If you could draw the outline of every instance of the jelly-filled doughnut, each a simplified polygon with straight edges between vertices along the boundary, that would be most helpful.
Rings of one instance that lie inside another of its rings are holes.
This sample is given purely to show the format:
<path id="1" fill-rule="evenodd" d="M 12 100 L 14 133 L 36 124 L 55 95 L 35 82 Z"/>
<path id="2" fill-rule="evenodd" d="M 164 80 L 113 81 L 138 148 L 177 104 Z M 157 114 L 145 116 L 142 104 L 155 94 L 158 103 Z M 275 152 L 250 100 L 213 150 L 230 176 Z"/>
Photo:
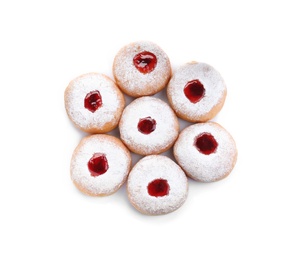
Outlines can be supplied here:
<path id="1" fill-rule="evenodd" d="M 131 158 L 130 153 L 128 150 L 118 138 L 104 134 L 95 134 L 83 138 L 73 153 L 71 161 L 71 178 L 77 188 L 81 191 L 89 195 L 96 196 L 102 196 L 109 195 L 117 191 L 126 180 L 131 167 Z"/>
<path id="2" fill-rule="evenodd" d="M 185 201 L 187 197 L 188 185 L 187 177 L 181 168 L 174 162 L 166 156 L 158 155 L 151 155 L 143 158 L 134 166 L 129 175 L 127 186 L 128 197 L 132 205 L 139 211 L 144 214 L 151 215 L 167 214 L 179 208 Z"/>
<path id="3" fill-rule="evenodd" d="M 133 152 L 142 155 L 159 154 L 169 149 L 178 137 L 179 127 L 179 123 L 177 117 L 167 103 L 155 97 L 142 97 L 136 99 L 127 106 L 123 112 L 119 125 L 121 139 L 128 148 Z"/>
<path id="4" fill-rule="evenodd" d="M 128 95 L 133 97 L 137 97 L 155 94 L 164 88 L 167 84 L 171 76 L 171 67 L 169 59 L 166 53 L 158 46 L 152 42 L 144 41 L 138 41 L 125 46 L 119 51 L 115 57 L 113 65 L 113 74 L 116 81 L 121 90 Z"/>
<path id="5" fill-rule="evenodd" d="M 71 81 L 65 91 L 65 107 L 68 115 L 71 120 L 77 127 L 86 132 L 93 133 L 105 133 L 110 131 L 117 126 L 124 108 L 125 104 L 124 96 L 120 90 L 111 79 L 104 75 L 99 73 L 89 73 L 78 77 Z"/>
<path id="6" fill-rule="evenodd" d="M 173 75 L 168 85 L 167 92 L 169 102 L 176 113 L 179 117 L 190 122 L 204 122 L 211 119 L 220 111 L 224 104 L 227 92 L 225 84 L 220 74 L 211 66 L 205 63 L 191 62 L 180 67 Z"/>
<path id="7" fill-rule="evenodd" d="M 217 181 L 227 176 L 232 170 L 235 165 L 237 158 L 237 150 L 235 142 L 231 135 L 220 125 L 218 123 L 210 122 L 205 123 L 198 123 L 187 127 L 181 132 L 174 146 L 174 154 L 175 158 L 187 175 L 195 180 L 203 182 L 210 182 Z"/>

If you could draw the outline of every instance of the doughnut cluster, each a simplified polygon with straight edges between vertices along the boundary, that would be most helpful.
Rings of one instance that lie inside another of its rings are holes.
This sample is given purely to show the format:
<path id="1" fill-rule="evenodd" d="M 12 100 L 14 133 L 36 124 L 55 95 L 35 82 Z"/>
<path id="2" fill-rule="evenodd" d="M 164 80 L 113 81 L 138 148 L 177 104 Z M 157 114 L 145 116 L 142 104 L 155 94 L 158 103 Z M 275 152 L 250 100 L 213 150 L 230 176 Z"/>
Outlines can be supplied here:
<path id="1" fill-rule="evenodd" d="M 181 207 L 187 198 L 188 190 L 188 178 L 203 182 L 212 182 L 220 180 L 227 176 L 234 168 L 237 158 L 237 149 L 234 139 L 220 124 L 210 121 L 223 107 L 227 92 L 225 83 L 220 74 L 209 64 L 198 62 L 191 62 L 182 66 L 172 73 L 170 61 L 166 53 L 156 44 L 146 41 L 139 41 L 124 46 L 116 55 L 112 66 L 114 80 L 101 73 L 88 73 L 73 79 L 66 88 L 64 98 L 67 115 L 76 127 L 90 134 L 82 139 L 74 151 L 71 159 L 70 170 L 71 178 L 76 187 L 84 193 L 93 196 L 106 196 L 116 192 L 126 181 L 128 200 L 142 214 L 153 215 L 167 214 Z M 167 92 L 168 103 L 152 96 L 165 88 Z M 144 156 L 132 168 L 131 153 L 135 153 Z M 179 119 L 185 120 L 192 123 L 180 132 Z M 175 161 L 161 154 L 172 147 Z M 119 127 L 120 139 L 107 133 Z M 135 98 L 129 105 L 125 106 L 125 95 Z"/>

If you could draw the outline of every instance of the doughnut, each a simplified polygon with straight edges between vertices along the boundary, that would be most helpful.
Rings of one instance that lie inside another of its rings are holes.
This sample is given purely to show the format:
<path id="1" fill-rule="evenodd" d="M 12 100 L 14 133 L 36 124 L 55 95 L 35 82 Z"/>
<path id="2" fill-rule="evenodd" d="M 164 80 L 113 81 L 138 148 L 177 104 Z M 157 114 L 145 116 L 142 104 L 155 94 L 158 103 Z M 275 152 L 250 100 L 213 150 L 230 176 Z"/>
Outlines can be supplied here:
<path id="1" fill-rule="evenodd" d="M 188 176 L 195 180 L 203 182 L 212 182 L 220 180 L 229 175 L 236 163 L 237 157 L 237 150 L 235 142 L 231 135 L 220 125 L 214 122 L 208 122 L 206 123 L 199 123 L 191 125 L 182 130 L 174 146 L 173 151 L 175 158 L 178 163 Z"/>
<path id="2" fill-rule="evenodd" d="M 168 104 L 158 98 L 146 96 L 138 98 L 131 102 L 124 110 L 119 125 L 120 137 L 124 144 L 133 152 L 142 155 L 159 154 L 169 149 L 178 137 L 179 129 L 179 123 L 175 114 Z"/>
<path id="3" fill-rule="evenodd" d="M 206 63 L 190 62 L 177 69 L 173 75 L 167 87 L 167 94 L 170 105 L 179 117 L 190 122 L 205 122 L 211 119 L 220 111 L 224 104 L 227 92 L 225 84 L 220 74 L 212 67 Z"/>
<path id="4" fill-rule="evenodd" d="M 160 155 L 149 155 L 140 160 L 132 169 L 129 175 L 127 183 L 127 190 L 129 201 L 137 210 L 144 214 L 151 215 L 157 215 L 166 214 L 176 210 L 184 203 L 187 197 L 188 189 L 188 183 L 186 175 L 180 167 L 168 157 Z"/>
<path id="5" fill-rule="evenodd" d="M 110 78 L 100 73 L 88 73 L 76 78 L 70 82 L 65 91 L 65 108 L 70 119 L 75 125 L 83 131 L 90 133 L 105 133 L 110 131 L 117 126 L 125 105 L 125 100 L 123 94 Z"/>
<path id="6" fill-rule="evenodd" d="M 128 95 L 133 97 L 137 97 L 155 94 L 164 88 L 167 84 L 171 76 L 171 67 L 169 59 L 166 53 L 158 46 L 152 42 L 144 41 L 137 41 L 139 42 L 130 43 L 119 50 L 114 59 L 113 66 L 113 73 L 115 80 L 122 91 Z"/>
<path id="7" fill-rule="evenodd" d="M 95 134 L 83 138 L 74 151 L 72 156 L 70 168 L 71 178 L 77 188 L 84 193 L 93 196 L 104 196 L 109 195 L 117 191 L 126 180 L 131 167 L 131 156 L 128 150 L 118 138 L 104 134 Z"/>

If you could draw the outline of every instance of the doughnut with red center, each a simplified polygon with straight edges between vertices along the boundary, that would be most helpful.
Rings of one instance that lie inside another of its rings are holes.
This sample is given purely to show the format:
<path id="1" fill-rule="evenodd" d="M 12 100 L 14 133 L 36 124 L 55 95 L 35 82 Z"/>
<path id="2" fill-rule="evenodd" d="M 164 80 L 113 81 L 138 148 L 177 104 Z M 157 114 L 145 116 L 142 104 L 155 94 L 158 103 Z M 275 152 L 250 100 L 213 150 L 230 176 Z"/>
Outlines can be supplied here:
<path id="1" fill-rule="evenodd" d="M 102 196 L 109 195 L 117 191 L 126 180 L 127 177 L 130 170 L 131 160 L 130 152 L 128 150 L 118 138 L 109 135 L 101 134 L 95 134 L 83 138 L 73 153 L 71 161 L 71 178 L 77 188 L 81 191 L 89 195 L 96 196 Z"/>
<path id="2" fill-rule="evenodd" d="M 177 117 L 167 103 L 155 97 L 142 97 L 135 100 L 127 106 L 123 112 L 119 125 L 121 139 L 128 148 L 133 152 L 142 155 L 159 154 L 169 149 L 178 137 L 179 127 L 179 123 Z"/>
<path id="3" fill-rule="evenodd" d="M 160 215 L 169 213 L 179 208 L 185 201 L 187 197 L 188 185 L 187 177 L 181 168 L 174 162 L 166 156 L 158 155 L 151 155 L 143 158 L 134 166 L 129 175 L 127 183 L 127 187 L 128 197 L 132 205 L 139 211 L 144 214 L 151 215 Z"/>
<path id="4" fill-rule="evenodd" d="M 217 123 L 211 122 L 205 123 L 198 123 L 187 127 L 181 132 L 174 146 L 174 155 L 176 160 L 188 176 L 198 181 L 205 182 L 210 182 L 217 181 L 227 176 L 235 166 L 237 158 L 237 150 L 235 142 L 231 135 L 221 126 Z"/>
<path id="5" fill-rule="evenodd" d="M 113 65 L 113 74 L 116 81 L 121 90 L 128 95 L 133 97 L 137 97 L 155 94 L 164 88 L 167 84 L 171 76 L 171 67 L 169 59 L 166 53 L 158 46 L 152 42 L 144 41 L 138 41 L 125 46 L 119 51 L 115 57 Z"/>
<path id="6" fill-rule="evenodd" d="M 179 117 L 190 122 L 204 122 L 211 119 L 220 111 L 224 104 L 227 92 L 225 84 L 220 74 L 211 66 L 205 63 L 191 62 L 180 67 L 173 75 L 168 85 L 167 90 L 168 99 L 171 106 Z"/>
<path id="7" fill-rule="evenodd" d="M 65 91 L 65 107 L 68 115 L 71 120 L 77 127 L 86 132 L 93 133 L 105 133 L 110 131 L 117 126 L 125 105 L 125 100 L 123 94 L 111 79 L 104 75 L 99 73 L 89 73 L 78 77 L 71 81 Z"/>

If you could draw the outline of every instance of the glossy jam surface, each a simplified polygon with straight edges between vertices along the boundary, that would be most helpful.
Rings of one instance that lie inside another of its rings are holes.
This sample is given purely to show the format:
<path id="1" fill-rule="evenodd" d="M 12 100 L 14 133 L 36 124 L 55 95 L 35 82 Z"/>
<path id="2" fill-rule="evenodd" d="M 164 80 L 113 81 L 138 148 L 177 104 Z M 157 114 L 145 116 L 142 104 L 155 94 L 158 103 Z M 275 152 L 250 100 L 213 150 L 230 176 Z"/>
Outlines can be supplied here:
<path id="1" fill-rule="evenodd" d="M 214 137 L 209 133 L 203 133 L 199 135 L 198 135 L 195 140 L 195 143 L 194 143 L 199 152 L 203 153 L 203 154 L 207 155 L 211 154 L 215 152 L 218 146 L 218 144 Z"/>
<path id="2" fill-rule="evenodd" d="M 144 51 L 142 52 L 137 54 L 133 59 L 134 66 L 138 69 L 138 71 L 144 74 L 146 74 L 152 72 L 155 68 L 157 64 L 157 60 L 156 56 L 152 53 L 150 52 Z"/>
<path id="3" fill-rule="evenodd" d="M 205 89 L 202 83 L 198 80 L 191 80 L 193 81 L 189 81 L 184 88 L 184 92 L 185 96 L 189 99 L 190 102 L 195 103 L 199 102 L 204 96 L 205 94 Z"/>
<path id="4" fill-rule="evenodd" d="M 149 195 L 152 196 L 157 197 L 161 197 L 165 196 L 169 194 L 170 187 L 167 181 L 168 180 L 162 179 L 156 179 L 154 180 L 148 184 L 147 188 L 148 192 Z"/>
<path id="5" fill-rule="evenodd" d="M 84 100 L 84 107 L 93 113 L 102 106 L 102 98 L 100 92 L 98 90 L 94 90 L 94 91 L 89 92 L 86 96 Z"/>
<path id="6" fill-rule="evenodd" d="M 88 163 L 88 168 L 91 174 L 91 176 L 95 177 L 99 176 L 103 174 L 107 171 L 109 167 L 107 159 L 105 155 L 101 153 L 94 153 L 92 157 L 90 159 Z"/>
<path id="7" fill-rule="evenodd" d="M 156 128 L 156 120 L 155 120 L 150 117 L 145 117 L 147 118 L 141 118 L 138 123 L 137 127 L 140 132 L 147 135 L 154 131 Z"/>

